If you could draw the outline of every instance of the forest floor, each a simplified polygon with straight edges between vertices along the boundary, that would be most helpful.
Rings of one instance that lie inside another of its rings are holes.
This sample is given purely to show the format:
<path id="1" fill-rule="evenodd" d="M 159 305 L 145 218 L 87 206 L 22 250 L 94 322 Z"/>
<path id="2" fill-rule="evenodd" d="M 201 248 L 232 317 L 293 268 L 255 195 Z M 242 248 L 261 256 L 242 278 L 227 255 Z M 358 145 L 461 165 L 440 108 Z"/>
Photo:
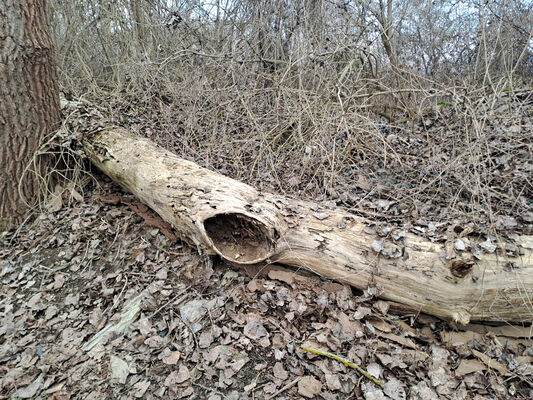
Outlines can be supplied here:
<path id="1" fill-rule="evenodd" d="M 316 276 L 272 265 L 259 270 L 237 271 L 215 259 L 208 259 L 167 232 L 156 216 L 101 175 L 97 179 L 102 183 L 71 204 L 55 204 L 32 223 L 25 224 L 17 231 L 4 232 L 0 239 L 0 398 L 77 399 L 305 399 L 533 399 L 533 340 L 531 328 L 506 325 L 492 327 L 476 324 L 460 327 L 427 315 L 397 315 L 394 304 Z M 358 365 L 381 382 L 382 387 L 336 360 L 307 352 L 301 344 L 332 353 Z M 105 327 L 118 324 L 123 314 L 119 329 L 93 342 L 95 335 Z"/>
<path id="2" fill-rule="evenodd" d="M 48 202 L 36 220 L 0 234 L 0 398 L 19 399 L 175 399 L 419 399 L 533 399 L 533 334 L 531 326 L 455 325 L 424 314 L 409 314 L 395 304 L 311 274 L 274 265 L 238 271 L 215 258 L 208 258 L 178 239 L 156 215 L 97 172 L 92 184 L 67 186 Z M 110 123 L 122 125 L 139 135 L 150 137 L 181 156 L 261 188 L 334 204 L 374 221 L 375 229 L 400 229 L 419 234 L 429 240 L 443 243 L 450 232 L 465 233 L 454 244 L 456 251 L 495 252 L 503 241 L 508 252 L 516 235 L 531 235 L 533 223 L 531 190 L 533 107 L 530 93 L 519 102 L 504 96 L 487 108 L 482 100 L 472 107 L 462 126 L 456 117 L 465 103 L 458 102 L 453 110 L 440 109 L 414 124 L 408 122 L 389 125 L 372 124 L 365 132 L 345 132 L 336 137 L 302 137 L 309 143 L 290 142 L 299 136 L 285 137 L 286 122 L 275 123 L 271 136 L 260 138 L 241 128 L 219 138 L 208 138 L 219 129 L 206 129 L 205 137 L 188 136 L 190 121 L 175 120 L 199 115 L 193 110 L 170 112 L 161 100 L 159 111 L 140 104 L 109 104 L 122 119 L 101 120 L 103 114 L 84 104 L 68 114 L 65 137 L 60 135 L 63 161 L 78 154 L 70 136 Z M 324 150 L 343 155 L 334 187 L 322 186 L 327 179 Z M 302 345 L 331 353 L 358 365 L 379 381 L 379 385 L 338 360 L 304 351 Z M 484 248 L 469 248 L 469 235 L 486 239 Z M 214 121 L 208 114 L 198 125 Z M 465 137 L 474 125 L 476 137 Z M 262 169 L 250 174 L 250 164 Z"/>

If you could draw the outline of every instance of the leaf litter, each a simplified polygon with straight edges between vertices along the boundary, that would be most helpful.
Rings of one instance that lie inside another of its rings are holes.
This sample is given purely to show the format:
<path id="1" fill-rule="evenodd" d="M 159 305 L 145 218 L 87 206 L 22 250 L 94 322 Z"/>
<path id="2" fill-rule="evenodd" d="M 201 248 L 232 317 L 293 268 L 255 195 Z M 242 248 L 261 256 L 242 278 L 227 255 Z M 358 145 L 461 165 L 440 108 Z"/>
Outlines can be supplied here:
<path id="1" fill-rule="evenodd" d="M 186 399 L 297 399 L 301 398 L 332 399 L 358 398 L 371 399 L 531 399 L 533 344 L 531 327 L 457 327 L 425 315 L 414 316 L 394 314 L 392 304 L 341 284 L 277 266 L 250 273 L 234 271 L 217 259 L 209 261 L 184 243 L 173 241 L 158 228 L 151 226 L 125 202 L 110 204 L 104 196 L 126 196 L 109 182 L 86 197 L 85 202 L 41 215 L 34 224 L 24 226 L 16 236 L 14 232 L 3 233 L 0 250 L 0 396 L 5 398 L 90 399 L 111 398 Z M 383 389 L 342 362 L 310 354 L 300 347 L 304 344 L 335 355 L 362 368 L 383 383 Z M 463 248 L 454 240 L 455 250 Z"/>
<path id="2" fill-rule="evenodd" d="M 364 292 L 302 272 L 275 266 L 235 271 L 219 260 L 207 258 L 178 239 L 170 227 L 140 203 L 118 189 L 105 176 L 97 176 L 102 185 L 82 194 L 57 187 L 47 210 L 34 223 L 0 235 L 0 398 L 85 399 L 117 398 L 176 399 L 401 399 L 420 400 L 443 399 L 533 399 L 533 333 L 531 327 L 456 326 L 423 314 L 410 314 L 397 304 L 377 299 L 371 287 Z M 446 245 L 448 259 L 468 250 L 477 258 L 486 253 L 516 253 L 520 247 L 533 248 L 529 235 L 532 225 L 528 180 L 531 162 L 515 163 L 518 156 L 530 161 L 530 143 L 514 147 L 513 141 L 500 140 L 498 128 L 485 139 L 493 147 L 490 182 L 483 182 L 481 196 L 461 164 L 452 160 L 444 142 L 432 146 L 438 154 L 425 151 L 419 137 L 433 130 L 436 143 L 442 139 L 438 129 L 453 129 L 442 117 L 429 128 L 411 123 L 395 126 L 385 140 L 395 144 L 393 163 L 407 167 L 407 173 L 400 169 L 373 168 L 371 161 L 363 162 L 339 176 L 335 190 L 323 197 L 326 205 L 343 205 L 376 221 L 365 228 L 366 233 L 381 237 L 372 243 L 372 250 L 389 258 L 403 257 L 397 246 L 408 231 Z M 82 131 L 81 127 L 105 125 L 101 114 L 81 102 L 75 118 L 69 122 L 73 131 Z M 482 196 L 501 202 L 501 212 L 491 217 Z M 382 388 L 346 364 L 357 365 L 384 384 Z M 304 351 L 302 345 L 336 356 L 348 363 Z M 315 219 L 327 219 L 328 212 L 315 211 Z M 491 187 L 505 187 L 509 193 L 495 193 Z M 410 182 L 425 182 L 421 190 L 411 186 Z M 292 177 L 291 186 L 307 179 Z M 482 217 L 471 223 L 473 210 Z M 311 184 L 307 191 L 322 192 Z M 528 188 L 516 196 L 517 187 Z M 438 162 L 449 162 L 443 170 Z"/>

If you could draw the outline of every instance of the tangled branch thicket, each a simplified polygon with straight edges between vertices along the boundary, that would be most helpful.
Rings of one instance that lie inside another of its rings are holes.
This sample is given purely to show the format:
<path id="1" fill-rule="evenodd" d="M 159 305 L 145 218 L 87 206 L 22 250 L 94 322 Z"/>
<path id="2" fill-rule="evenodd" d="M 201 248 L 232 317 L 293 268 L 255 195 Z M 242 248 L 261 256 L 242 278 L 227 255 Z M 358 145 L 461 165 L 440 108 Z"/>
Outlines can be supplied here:
<path id="1" fill-rule="evenodd" d="M 525 230 L 532 230 L 532 191 L 533 93 L 531 83 L 533 68 L 533 14 L 526 0 L 477 2 L 467 1 L 392 0 L 356 1 L 219 0 L 208 2 L 105 0 L 54 2 L 52 6 L 60 79 L 66 98 L 88 99 L 98 106 L 112 121 L 150 138 L 183 157 L 256 186 L 294 196 L 336 201 L 358 212 L 384 218 L 407 217 L 445 221 L 467 215 L 467 219 L 496 229 L 519 225 Z"/>

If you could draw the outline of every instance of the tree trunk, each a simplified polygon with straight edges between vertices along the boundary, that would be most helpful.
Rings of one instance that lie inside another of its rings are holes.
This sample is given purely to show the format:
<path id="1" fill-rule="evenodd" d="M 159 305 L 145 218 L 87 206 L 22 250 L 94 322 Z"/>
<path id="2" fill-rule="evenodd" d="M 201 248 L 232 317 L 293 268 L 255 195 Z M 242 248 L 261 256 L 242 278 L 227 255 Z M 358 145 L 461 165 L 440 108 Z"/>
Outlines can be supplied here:
<path id="1" fill-rule="evenodd" d="M 49 23 L 45 0 L 1 0 L 0 5 L 0 220 L 8 220 L 8 225 L 15 224 L 21 221 L 28 210 L 28 206 L 35 202 L 38 195 L 39 183 L 34 174 L 26 174 L 19 188 L 19 181 L 39 144 L 42 137 L 49 132 L 52 125 L 58 121 L 60 113 L 58 88 L 52 42 L 49 31 Z"/>
<path id="2" fill-rule="evenodd" d="M 398 70 L 399 66 L 395 47 L 393 43 L 392 18 L 392 0 L 387 0 L 387 16 L 385 17 L 384 13 L 382 8 L 381 19 L 378 19 L 382 26 L 381 38 L 385 50 L 393 69 Z"/>
<path id="3" fill-rule="evenodd" d="M 211 254 L 217 254 L 231 263 L 255 265 L 265 262 L 277 262 L 310 270 L 320 275 L 364 289 L 372 288 L 382 297 L 411 306 L 417 310 L 466 324 L 470 320 L 505 321 L 533 321 L 533 237 L 521 237 L 520 257 L 491 254 L 485 255 L 482 260 L 474 261 L 466 254 L 452 258 L 444 245 L 431 242 L 409 233 L 402 237 L 379 237 L 367 229 L 364 221 L 340 209 L 328 208 L 309 202 L 298 201 L 257 191 L 253 187 L 200 167 L 120 128 L 109 128 L 84 139 L 84 147 L 87 155 L 96 166 L 154 210 L 166 221 L 173 225 L 180 235 Z"/>
<path id="4" fill-rule="evenodd" d="M 152 49 L 148 41 L 148 36 L 146 30 L 146 23 L 142 7 L 145 5 L 138 0 L 130 0 L 130 6 L 132 13 L 132 19 L 135 24 L 135 29 L 137 40 L 137 46 L 133 46 L 133 51 L 137 50 L 145 57 L 149 54 Z"/>

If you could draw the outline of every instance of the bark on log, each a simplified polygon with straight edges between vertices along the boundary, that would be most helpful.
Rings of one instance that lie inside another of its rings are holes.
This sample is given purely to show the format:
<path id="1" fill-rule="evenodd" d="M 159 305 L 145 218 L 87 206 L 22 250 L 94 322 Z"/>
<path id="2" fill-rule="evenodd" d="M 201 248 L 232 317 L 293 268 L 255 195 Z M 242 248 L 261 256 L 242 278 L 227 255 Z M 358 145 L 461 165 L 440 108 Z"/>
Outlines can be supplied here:
<path id="1" fill-rule="evenodd" d="M 380 297 L 408 305 L 423 312 L 465 324 L 471 320 L 533 322 L 533 236 L 521 236 L 520 256 L 512 257 L 497 252 L 485 255 L 481 260 L 473 260 L 466 254 L 447 261 L 445 246 L 409 233 L 402 239 L 395 241 L 363 232 L 368 222 L 342 210 L 261 192 L 248 185 L 208 170 L 178 157 L 147 140 L 136 136 L 121 128 L 112 127 L 84 138 L 85 153 L 97 167 L 155 211 L 184 237 L 211 254 L 216 254 L 234 264 L 255 264 L 275 262 L 307 269 L 325 277 L 349 284 L 360 289 L 376 288 Z"/>

